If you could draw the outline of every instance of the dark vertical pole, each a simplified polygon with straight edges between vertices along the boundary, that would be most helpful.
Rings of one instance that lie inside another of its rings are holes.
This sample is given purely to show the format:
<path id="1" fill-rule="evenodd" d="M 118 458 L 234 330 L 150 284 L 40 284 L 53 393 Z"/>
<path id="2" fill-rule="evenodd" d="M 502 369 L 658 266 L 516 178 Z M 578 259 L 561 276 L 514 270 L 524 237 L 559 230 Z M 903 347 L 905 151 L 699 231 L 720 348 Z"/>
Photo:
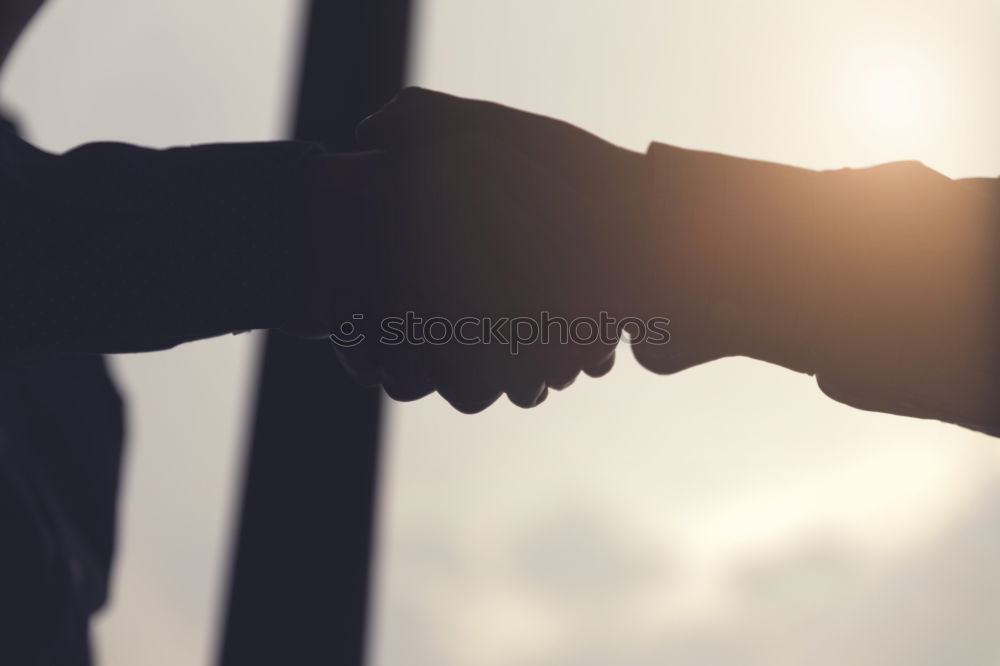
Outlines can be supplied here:
<path id="1" fill-rule="evenodd" d="M 297 340 L 273 333 L 268 338 L 261 371 L 256 418 L 246 477 L 221 657 L 222 666 L 293 664 L 361 665 L 364 652 L 375 482 L 378 458 L 379 393 L 354 386 L 343 374 L 328 343 Z M 313 0 L 309 15 L 295 127 L 295 138 L 321 141 L 331 150 L 355 150 L 353 130 L 358 121 L 390 98 L 403 82 L 410 0 Z"/>

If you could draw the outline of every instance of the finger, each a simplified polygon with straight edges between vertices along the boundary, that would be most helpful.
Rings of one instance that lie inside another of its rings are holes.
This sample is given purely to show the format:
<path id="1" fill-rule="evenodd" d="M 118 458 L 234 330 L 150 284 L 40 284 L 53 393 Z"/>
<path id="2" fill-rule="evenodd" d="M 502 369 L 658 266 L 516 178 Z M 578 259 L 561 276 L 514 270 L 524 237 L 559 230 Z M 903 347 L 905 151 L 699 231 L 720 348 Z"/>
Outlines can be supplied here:
<path id="1" fill-rule="evenodd" d="M 420 354 L 414 352 L 412 347 L 401 345 L 384 345 L 381 350 L 380 359 L 381 363 L 380 372 L 383 387 L 388 396 L 398 401 L 411 401 L 419 399 L 434 392 L 435 388 L 420 360 Z"/>
<path id="2" fill-rule="evenodd" d="M 637 343 L 632 346 L 633 355 L 641 366 L 648 370 L 657 374 L 672 374 L 722 357 L 718 354 L 681 349 L 675 346 L 646 343 Z"/>
<path id="3" fill-rule="evenodd" d="M 590 377 L 598 378 L 603 376 L 610 372 L 614 365 L 615 359 L 615 351 L 613 347 L 609 353 L 602 358 L 594 361 L 584 366 L 583 370 Z"/>
<path id="4" fill-rule="evenodd" d="M 565 389 L 573 383 L 582 369 L 583 359 L 576 347 L 561 337 L 561 333 L 557 331 L 553 334 L 553 329 L 545 330 L 544 321 L 539 314 L 538 319 L 531 317 L 537 328 L 535 339 L 529 340 L 518 337 L 517 359 L 507 359 L 506 364 L 510 373 L 509 377 L 529 371 L 531 376 L 527 383 L 542 383 L 551 388 L 558 390 Z M 503 349 L 504 355 L 510 355 L 511 349 Z M 517 334 L 511 333 L 512 338 Z"/>
<path id="5" fill-rule="evenodd" d="M 456 397 L 450 393 L 439 389 L 439 394 L 456 410 L 464 414 L 470 415 L 479 413 L 485 410 L 493 404 L 502 394 L 498 393 L 479 402 L 467 402 L 468 398 L 465 396 Z"/>
<path id="6" fill-rule="evenodd" d="M 410 402 L 418 400 L 429 395 L 435 391 L 434 387 L 428 383 L 421 383 L 409 381 L 400 382 L 386 381 L 381 385 L 383 389 L 388 396 L 394 400 L 400 402 Z"/>
<path id="7" fill-rule="evenodd" d="M 508 348 L 500 343 L 483 347 L 485 360 L 480 367 L 480 371 L 489 376 L 495 386 L 505 393 L 510 401 L 517 406 L 527 408 L 535 405 L 546 388 L 546 383 L 543 367 L 538 358 L 534 348 L 526 347 L 519 349 L 517 354 L 512 354 Z"/>
<path id="8" fill-rule="evenodd" d="M 547 363 L 545 373 L 545 384 L 550 388 L 561 391 L 574 384 L 582 369 L 578 358 L 570 357 L 558 357 L 558 363 Z"/>
<path id="9" fill-rule="evenodd" d="M 504 394 L 501 390 L 483 381 L 474 373 L 470 373 L 455 367 L 448 367 L 439 365 L 434 381 L 439 394 L 457 410 L 468 414 L 480 412 L 490 406 Z"/>
<path id="10" fill-rule="evenodd" d="M 534 381 L 522 381 L 520 386 L 510 388 L 506 392 L 508 398 L 512 404 L 522 408 L 531 408 L 538 404 L 543 397 L 547 395 L 547 388 L 544 381 L 538 380 Z"/>
<path id="11" fill-rule="evenodd" d="M 345 347 L 332 343 L 333 349 L 341 365 L 352 380 L 365 387 L 373 387 L 379 385 L 381 379 L 379 371 L 372 355 L 371 350 L 362 345 L 354 347 Z"/>
<path id="12" fill-rule="evenodd" d="M 490 355 L 490 359 L 488 372 L 494 379 L 496 385 L 507 395 L 509 400 L 518 407 L 527 408 L 535 405 L 547 386 L 543 366 L 540 360 L 536 346 L 524 346 L 517 349 L 517 353 L 512 353 L 510 349 L 502 344 L 494 344 L 486 347 Z"/>
<path id="13" fill-rule="evenodd" d="M 448 347 L 429 347 L 425 344 L 423 348 L 430 357 L 426 363 L 430 377 L 439 394 L 457 410 L 467 414 L 476 413 L 485 409 L 495 402 L 504 392 L 488 378 L 490 373 L 485 370 L 479 358 L 481 351 L 474 348 L 463 348 L 459 350 Z"/>

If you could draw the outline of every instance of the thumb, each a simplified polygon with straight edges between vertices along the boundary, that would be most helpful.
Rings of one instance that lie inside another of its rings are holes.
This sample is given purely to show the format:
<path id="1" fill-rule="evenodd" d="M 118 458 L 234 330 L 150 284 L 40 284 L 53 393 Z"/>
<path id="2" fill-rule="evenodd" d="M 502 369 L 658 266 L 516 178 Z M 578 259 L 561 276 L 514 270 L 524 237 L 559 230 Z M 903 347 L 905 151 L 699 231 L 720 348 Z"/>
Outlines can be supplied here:
<path id="1" fill-rule="evenodd" d="M 671 348 L 670 344 L 663 345 L 647 343 L 632 344 L 633 355 L 639 364 L 644 368 L 657 374 L 673 374 L 701 364 L 722 358 L 724 354 L 712 353 L 704 349 L 679 349 L 675 347 Z"/>
<path id="2" fill-rule="evenodd" d="M 380 109 L 362 120 L 356 128 L 356 137 L 362 147 L 376 149 L 397 148 L 438 138 L 447 132 L 464 130 L 460 122 L 461 116 L 458 109 L 462 104 L 473 105 L 478 103 L 418 87 L 408 87 L 403 89 Z"/>
<path id="3" fill-rule="evenodd" d="M 513 149 L 529 155 L 542 152 L 549 158 L 562 162 L 562 167 L 574 170 L 603 156 L 608 147 L 618 149 L 602 139 L 570 123 L 491 102 L 470 99 L 410 86 L 402 90 L 380 110 L 362 120 L 356 130 L 358 141 L 364 148 L 384 150 L 431 142 L 456 133 L 479 133 L 501 139 Z"/>

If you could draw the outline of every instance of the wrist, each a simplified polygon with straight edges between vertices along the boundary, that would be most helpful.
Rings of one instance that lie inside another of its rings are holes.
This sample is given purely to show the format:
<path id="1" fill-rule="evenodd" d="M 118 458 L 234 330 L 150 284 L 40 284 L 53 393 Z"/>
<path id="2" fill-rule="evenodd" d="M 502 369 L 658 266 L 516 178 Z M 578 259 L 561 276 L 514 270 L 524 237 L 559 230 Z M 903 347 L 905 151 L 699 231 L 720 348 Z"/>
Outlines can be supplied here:
<path id="1" fill-rule="evenodd" d="M 613 203 L 606 220 L 612 237 L 605 250 L 609 250 L 607 273 L 610 277 L 609 313 L 618 318 L 648 315 L 656 309 L 649 301 L 650 283 L 657 279 L 658 263 L 654 247 L 654 236 L 652 208 L 653 163 L 647 154 L 617 148 L 610 171 L 612 191 L 609 198 Z"/>
<path id="2" fill-rule="evenodd" d="M 362 280 L 360 274 L 371 252 L 370 244 L 365 241 L 368 216 L 369 187 L 379 162 L 379 154 L 372 152 L 356 153 L 320 153 L 309 157 L 305 166 L 308 203 L 306 245 L 302 258 L 307 264 L 308 283 L 304 286 L 305 296 L 300 318 L 283 328 L 289 332 L 302 337 L 324 337 L 343 321 L 350 320 L 352 314 L 361 311 Z"/>
<path id="3" fill-rule="evenodd" d="M 701 359 L 752 354 L 770 335 L 767 327 L 775 322 L 764 313 L 778 302 L 761 269 L 768 270 L 766 259 L 760 248 L 767 242 L 756 227 L 757 183 L 749 160 L 653 143 L 646 154 L 649 193 L 646 223 L 639 228 L 637 247 L 637 283 L 633 289 L 637 310 L 647 317 L 669 317 L 674 353 L 694 348 Z"/>
<path id="4" fill-rule="evenodd" d="M 817 326 L 815 309 L 821 301 L 817 285 L 828 266 L 821 265 L 819 224 L 823 209 L 818 172 L 773 163 L 656 145 L 651 150 L 655 162 L 657 191 L 653 207 L 665 230 L 666 264 L 664 288 L 671 296 L 668 300 L 676 326 L 688 326 L 719 356 L 744 355 L 805 372 L 811 369 L 810 341 Z"/>

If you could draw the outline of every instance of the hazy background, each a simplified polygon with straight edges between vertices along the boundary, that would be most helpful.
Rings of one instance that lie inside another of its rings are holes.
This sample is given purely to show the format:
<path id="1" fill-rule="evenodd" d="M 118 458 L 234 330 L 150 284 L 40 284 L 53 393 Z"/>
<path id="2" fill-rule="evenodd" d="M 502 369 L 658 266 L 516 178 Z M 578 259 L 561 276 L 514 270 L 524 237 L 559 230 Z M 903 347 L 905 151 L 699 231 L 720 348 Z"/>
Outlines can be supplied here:
<path id="1" fill-rule="evenodd" d="M 625 354 L 609 377 L 583 380 L 529 413 L 501 403 L 477 417 L 460 416 L 436 398 L 388 410 L 371 656 L 374 666 L 752 665 L 995 666 L 1000 658 L 1000 448 L 995 440 L 939 424 L 859 412 L 825 399 L 809 378 L 751 361 L 727 359 L 667 379 L 641 372 Z M 805 2 L 801 0 L 729 1 L 425 0 L 419 5 L 411 80 L 422 85 L 498 101 L 565 118 L 622 145 L 641 150 L 651 140 L 816 168 L 861 166 L 894 159 L 919 159 L 951 176 L 1000 175 L 1000 3 L 982 0 Z M 3 100 L 25 116 L 28 133 L 45 148 L 62 149 L 87 140 L 113 138 L 156 145 L 279 137 L 284 133 L 289 76 L 296 64 L 298 1 L 52 0 L 3 82 Z M 169 352 L 115 359 L 118 378 L 130 397 L 132 426 L 123 509 L 123 538 L 113 605 L 99 624 L 100 649 L 107 665 L 210 664 L 228 546 L 255 341 L 243 335 L 194 344 Z"/>

